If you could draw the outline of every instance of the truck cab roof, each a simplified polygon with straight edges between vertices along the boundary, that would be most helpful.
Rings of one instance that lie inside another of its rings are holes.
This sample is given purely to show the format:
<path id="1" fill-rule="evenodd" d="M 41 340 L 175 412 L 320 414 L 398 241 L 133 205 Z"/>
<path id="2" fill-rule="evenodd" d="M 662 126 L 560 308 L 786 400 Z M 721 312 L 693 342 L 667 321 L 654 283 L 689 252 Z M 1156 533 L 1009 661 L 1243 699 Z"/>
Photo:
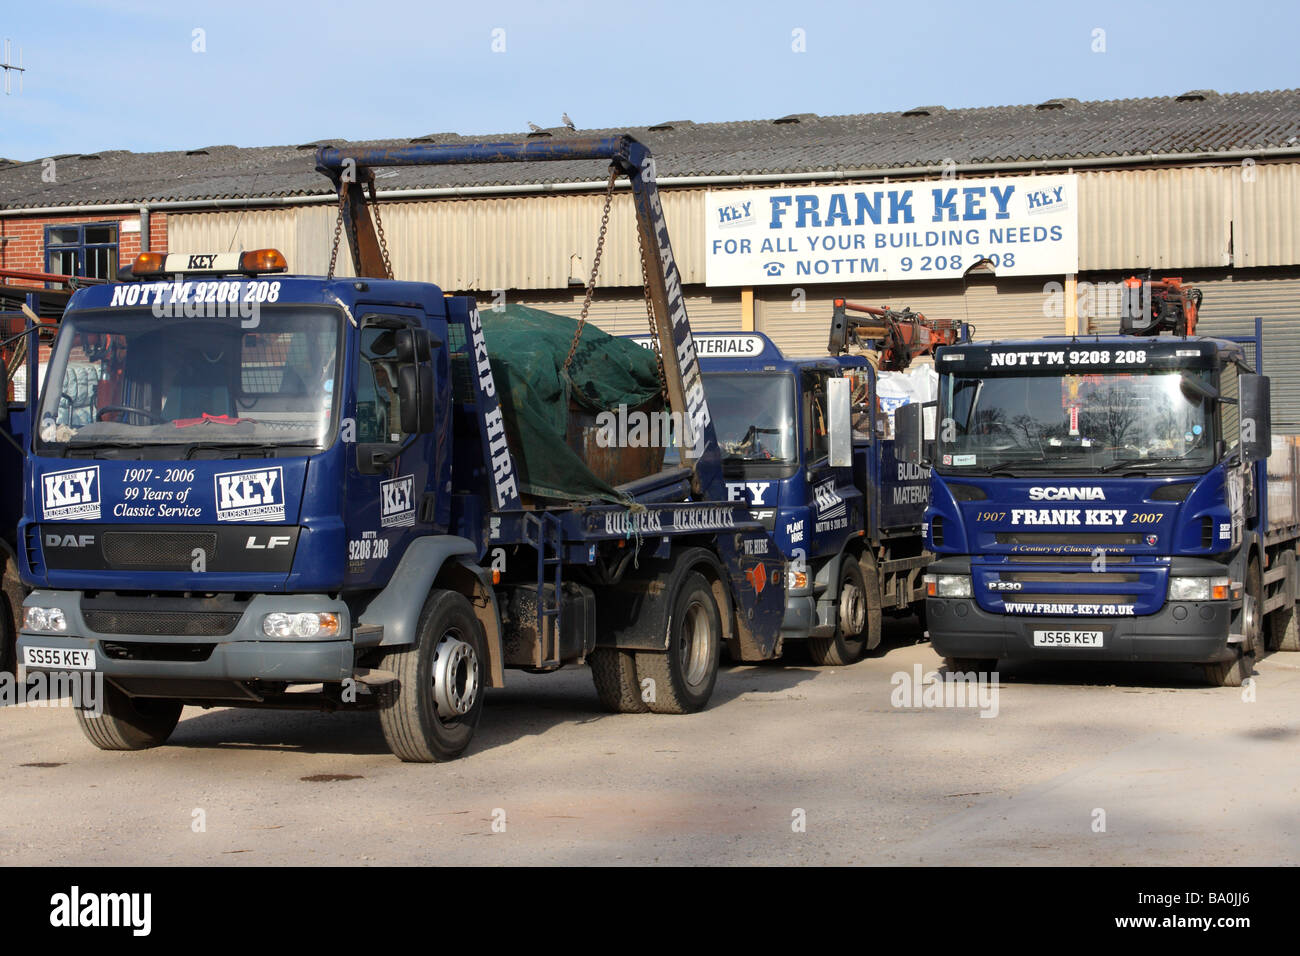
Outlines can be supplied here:
<path id="1" fill-rule="evenodd" d="M 230 305 L 229 290 L 263 284 L 269 289 L 274 288 L 274 298 L 257 298 L 258 304 L 342 304 L 350 307 L 358 303 L 373 302 L 422 310 L 432 316 L 445 316 L 444 292 L 434 283 L 382 279 L 328 278 L 317 276 L 270 274 L 272 275 L 180 276 L 174 278 L 144 279 L 86 287 L 77 291 L 68 302 L 67 310 L 110 308 L 151 307 L 156 304 L 209 302 Z"/>

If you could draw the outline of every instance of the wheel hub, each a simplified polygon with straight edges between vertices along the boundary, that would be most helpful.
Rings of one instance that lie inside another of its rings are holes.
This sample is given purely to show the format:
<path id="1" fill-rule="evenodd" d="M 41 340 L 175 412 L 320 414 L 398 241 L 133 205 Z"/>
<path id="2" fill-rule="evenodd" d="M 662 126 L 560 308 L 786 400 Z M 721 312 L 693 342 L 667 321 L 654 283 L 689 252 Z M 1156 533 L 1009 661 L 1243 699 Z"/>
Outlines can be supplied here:
<path id="1" fill-rule="evenodd" d="M 1245 639 L 1243 643 L 1243 650 L 1258 650 L 1260 646 L 1260 639 L 1261 631 L 1258 610 L 1258 605 L 1253 595 L 1247 594 L 1243 596 L 1242 615 L 1242 632 Z"/>
<path id="2" fill-rule="evenodd" d="M 708 611 L 702 603 L 695 601 L 688 608 L 682 626 L 682 640 L 680 650 L 683 674 L 687 683 L 693 685 L 701 683 L 707 676 L 710 651 L 709 641 L 710 631 Z"/>
<path id="3" fill-rule="evenodd" d="M 839 613 L 841 630 L 845 636 L 855 636 L 861 634 L 865 626 L 866 620 L 866 606 L 863 593 L 854 585 L 850 583 L 846 583 L 841 592 Z"/>
<path id="4" fill-rule="evenodd" d="M 444 719 L 452 719 L 463 716 L 473 708 L 477 697 L 479 674 L 477 656 L 473 646 L 448 633 L 436 647 L 433 671 L 434 697 L 438 716 Z"/>

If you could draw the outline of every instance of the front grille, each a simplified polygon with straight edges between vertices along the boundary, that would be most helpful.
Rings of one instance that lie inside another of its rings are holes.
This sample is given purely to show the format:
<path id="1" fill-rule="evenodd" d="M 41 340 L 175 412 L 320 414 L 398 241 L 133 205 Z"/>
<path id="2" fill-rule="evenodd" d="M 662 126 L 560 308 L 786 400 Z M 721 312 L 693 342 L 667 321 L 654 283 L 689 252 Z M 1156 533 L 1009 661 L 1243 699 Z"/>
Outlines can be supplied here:
<path id="1" fill-rule="evenodd" d="M 82 607 L 83 619 L 92 631 L 102 634 L 172 635 L 179 636 L 218 636 L 231 634 L 243 615 L 239 612 L 210 612 L 90 609 Z"/>
<path id="2" fill-rule="evenodd" d="M 39 532 L 35 525 L 28 525 L 25 534 L 25 548 L 29 573 L 36 575 L 43 575 L 44 570 L 41 564 L 40 539 Z"/>
<path id="3" fill-rule="evenodd" d="M 207 661 L 216 645 L 209 643 L 146 643 L 124 642 L 100 642 L 100 648 L 107 658 L 118 660 L 153 661 L 173 661 L 196 662 Z"/>
<path id="4" fill-rule="evenodd" d="M 165 570 L 191 570 L 196 556 L 195 551 L 202 548 L 206 563 L 211 563 L 216 553 L 216 532 L 167 532 L 107 531 L 102 534 L 103 557 L 110 568 Z"/>
<path id="5" fill-rule="evenodd" d="M 1047 532 L 1001 532 L 996 534 L 996 541 L 1000 544 L 1045 545 L 1079 545 L 1114 546 L 1135 545 L 1141 543 L 1141 535 L 1134 533 L 1100 533 L 1078 532 L 1069 533 Z"/>
<path id="6" fill-rule="evenodd" d="M 1137 596 L 1133 594 L 1058 593 L 1033 593 L 1017 592 L 1013 594 L 1003 594 L 1004 601 L 1015 603 L 1026 602 L 1049 603 L 1100 604 L 1137 604 Z"/>
<path id="7" fill-rule="evenodd" d="M 1066 554 L 1058 555 L 1017 555 L 1012 556 L 1010 563 L 1019 564 L 1088 564 L 1095 560 L 1093 555 Z M 1132 556 L 1106 554 L 1107 565 L 1126 564 L 1134 562 Z"/>
<path id="8" fill-rule="evenodd" d="M 931 535 L 934 546 L 938 547 L 943 545 L 944 539 L 944 520 L 942 516 L 935 515 L 931 521 Z"/>
<path id="9" fill-rule="evenodd" d="M 1136 572 L 1095 572 L 1075 571 L 1061 572 L 1039 571 L 999 571 L 999 580 L 1026 583 L 1076 583 L 1083 581 L 1090 583 L 1134 583 L 1140 581 L 1140 574 Z"/>
<path id="10" fill-rule="evenodd" d="M 1209 549 L 1213 546 L 1213 518 L 1206 516 L 1202 518 L 1202 525 L 1201 544 L 1202 548 Z"/>

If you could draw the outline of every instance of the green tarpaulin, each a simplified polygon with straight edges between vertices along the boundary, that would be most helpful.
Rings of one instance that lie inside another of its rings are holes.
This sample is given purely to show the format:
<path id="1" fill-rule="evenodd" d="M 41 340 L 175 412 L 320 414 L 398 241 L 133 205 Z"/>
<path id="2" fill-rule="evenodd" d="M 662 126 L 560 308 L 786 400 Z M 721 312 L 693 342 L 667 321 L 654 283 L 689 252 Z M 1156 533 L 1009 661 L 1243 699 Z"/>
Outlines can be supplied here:
<path id="1" fill-rule="evenodd" d="M 616 412 L 621 405 L 631 409 L 651 403 L 656 410 L 663 406 L 655 354 L 630 340 L 612 336 L 587 323 L 568 373 L 561 372 L 578 323 L 575 319 L 519 305 L 507 305 L 502 311 L 482 310 L 480 317 L 523 493 L 549 499 L 623 501 L 623 497 L 582 459 L 566 440 L 575 431 L 574 412 L 591 423 L 601 411 Z M 633 451 L 610 448 L 607 456 L 632 455 Z"/>

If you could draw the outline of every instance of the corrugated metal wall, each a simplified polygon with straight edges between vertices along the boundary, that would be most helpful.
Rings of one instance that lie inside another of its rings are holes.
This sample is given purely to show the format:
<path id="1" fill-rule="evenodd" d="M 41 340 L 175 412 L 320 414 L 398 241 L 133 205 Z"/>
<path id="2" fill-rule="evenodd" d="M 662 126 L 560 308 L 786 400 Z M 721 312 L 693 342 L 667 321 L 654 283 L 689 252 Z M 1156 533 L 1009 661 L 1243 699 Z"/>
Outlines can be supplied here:
<path id="1" fill-rule="evenodd" d="M 1142 170 L 1087 171 L 1080 174 L 1080 271 L 1246 267 L 1300 264 L 1300 164 L 1281 163 Z M 439 282 L 449 289 L 563 289 L 573 272 L 583 278 L 590 267 L 604 196 L 588 192 L 393 203 L 384 207 L 383 219 L 399 277 Z M 286 254 L 294 271 L 313 273 L 325 270 L 333 232 L 334 206 L 307 206 L 276 209 L 172 214 L 169 223 L 170 249 L 277 246 Z M 663 190 L 665 209 L 680 270 L 686 283 L 704 283 L 705 189 Z M 622 190 L 613 204 L 602 269 L 602 284 L 613 287 L 639 285 L 639 264 L 630 197 Z"/>
<path id="2" fill-rule="evenodd" d="M 589 312 L 589 321 L 612 335 L 648 334 L 649 329 L 644 298 L 638 288 L 636 296 L 626 294 L 626 290 L 598 291 Z M 700 286 L 683 288 L 690 325 L 694 331 L 726 331 L 739 329 L 741 312 L 739 293 L 712 293 Z M 583 293 L 579 290 L 570 295 L 517 293 L 508 299 L 522 304 L 577 318 L 581 312 Z M 483 303 L 480 308 L 488 308 L 490 303 Z"/>
<path id="3" fill-rule="evenodd" d="M 1248 333 L 1254 314 L 1265 314 L 1276 418 L 1283 431 L 1300 431 L 1300 336 L 1295 335 L 1300 277 L 1300 162 L 1131 170 L 1091 170 L 1080 173 L 1080 282 L 1104 270 L 1117 270 L 1104 278 L 1115 283 L 1119 271 L 1181 274 L 1206 290 L 1203 331 L 1224 334 Z M 398 277 L 437 282 L 449 291 L 477 291 L 485 299 L 502 289 L 507 299 L 577 316 L 582 294 L 569 281 L 588 277 L 604 195 L 570 193 L 385 204 L 382 216 Z M 969 319 L 982 339 L 1063 333 L 1063 312 L 1048 314 L 1047 283 L 1065 279 L 1048 276 L 1027 279 L 973 279 L 964 294 L 958 281 L 807 285 L 803 312 L 793 311 L 790 287 L 760 287 L 754 291 L 756 326 L 790 354 L 824 353 L 834 295 L 867 303 L 908 306 L 932 316 Z M 321 274 L 327 266 L 336 213 L 331 205 L 168 215 L 170 250 L 218 250 L 272 246 L 283 250 L 294 273 Z M 704 287 L 706 190 L 666 190 L 662 197 L 694 327 L 703 330 L 738 329 L 741 323 L 739 290 Z M 613 205 L 592 321 L 614 334 L 640 332 L 644 326 L 639 259 L 630 196 L 622 189 Z M 1104 332 L 1116 327 L 1102 306 L 1081 315 L 1082 327 Z M 1240 270 L 1282 266 L 1295 274 L 1270 278 L 1242 276 Z M 1196 271 L 1230 269 L 1234 277 L 1202 282 Z M 351 274 L 346 249 L 339 256 L 338 274 Z"/>
<path id="4" fill-rule="evenodd" d="M 574 193 L 570 194 L 391 203 L 382 206 L 382 220 L 398 278 L 437 282 L 447 290 L 564 289 L 572 275 L 585 280 L 591 267 L 603 206 L 604 194 Z M 327 267 L 338 207 L 318 205 L 262 210 L 175 214 L 169 218 L 169 249 L 181 250 L 276 247 L 286 255 L 293 273 L 322 275 Z M 676 259 L 685 283 L 704 283 L 704 190 L 665 191 L 662 198 Z M 601 264 L 600 285 L 607 287 L 641 287 L 640 264 L 633 208 L 627 190 L 615 194 Z M 340 250 L 338 275 L 351 275 L 347 248 Z"/>

